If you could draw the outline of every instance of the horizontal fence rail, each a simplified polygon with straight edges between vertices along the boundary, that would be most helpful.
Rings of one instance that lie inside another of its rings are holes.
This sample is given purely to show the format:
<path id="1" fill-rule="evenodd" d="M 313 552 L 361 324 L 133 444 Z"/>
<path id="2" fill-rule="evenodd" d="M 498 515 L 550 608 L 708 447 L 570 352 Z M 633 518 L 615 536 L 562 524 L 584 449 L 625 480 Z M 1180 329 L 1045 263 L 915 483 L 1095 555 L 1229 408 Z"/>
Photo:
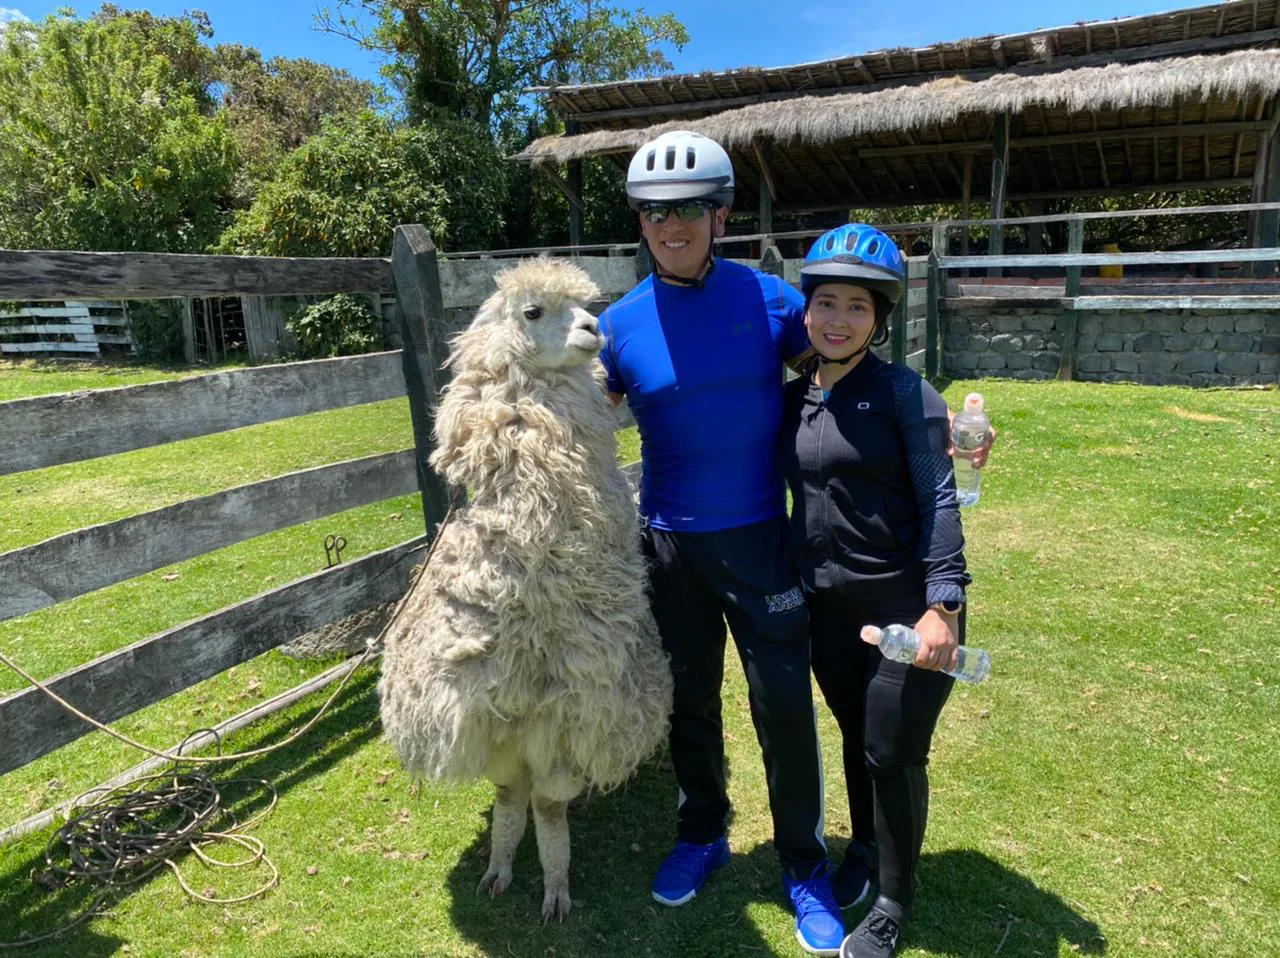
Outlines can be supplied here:
<path id="1" fill-rule="evenodd" d="M 0 475 L 80 461 L 315 412 L 401 397 L 406 394 L 399 351 L 368 355 L 266 366 L 202 375 L 188 379 L 96 391 L 56 394 L 0 403 Z"/>
<path id="2" fill-rule="evenodd" d="M 420 537 L 356 560 L 345 562 L 178 627 L 160 633 L 55 677 L 46 683 L 56 693 L 100 721 L 109 722 L 128 715 L 310 631 L 362 611 L 400 599 L 408 587 L 414 562 L 420 561 L 426 537 Z M 0 699 L 0 777 L 92 731 L 93 727 L 71 714 L 32 686 Z"/>
<path id="3" fill-rule="evenodd" d="M 465 259 L 454 260 L 441 257 L 438 263 L 443 308 L 473 307 L 484 302 L 495 290 L 494 275 L 510 265 L 500 261 Z M 636 285 L 635 265 L 631 258 L 603 257 L 563 257 L 568 261 L 583 269 L 599 288 L 603 297 L 611 299 L 623 295 Z"/>
<path id="4" fill-rule="evenodd" d="M 115 521 L 71 532 L 0 556 L 0 622 L 256 536 L 346 510 L 418 491 L 414 451 L 410 449 L 323 466 L 239 487 Z"/>
<path id="5" fill-rule="evenodd" d="M 1003 254 L 964 256 L 939 256 L 938 263 L 941 269 L 954 269 L 984 267 L 1073 267 L 1119 265 L 1161 265 L 1273 261 L 1280 260 L 1280 248 L 1239 248 L 1232 249 L 1185 251 L 1165 251 L 1118 253 Z"/>
<path id="6" fill-rule="evenodd" d="M 116 253 L 53 251 L 0 251 L 0 300 L 52 300 L 86 298 L 137 299 L 248 295 L 285 296 L 316 294 L 391 292 L 394 288 L 390 260 L 373 258 L 291 258 L 153 253 Z"/>

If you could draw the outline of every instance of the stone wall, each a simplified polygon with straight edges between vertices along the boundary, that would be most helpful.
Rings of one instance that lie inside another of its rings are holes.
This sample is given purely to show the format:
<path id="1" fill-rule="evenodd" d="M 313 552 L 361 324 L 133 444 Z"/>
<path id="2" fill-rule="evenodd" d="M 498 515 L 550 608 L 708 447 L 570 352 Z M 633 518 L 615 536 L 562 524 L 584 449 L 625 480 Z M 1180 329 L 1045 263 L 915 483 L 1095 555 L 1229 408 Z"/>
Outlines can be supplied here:
<path id="1" fill-rule="evenodd" d="M 1076 376 L 1078 380 L 1190 386 L 1232 386 L 1280 383 L 1280 315 L 1220 309 L 1167 309 L 1159 310 L 1077 311 Z M 980 305 L 953 300 L 943 306 L 944 370 L 949 375 L 962 378 L 989 376 L 1028 379 L 1055 379 L 1059 363 L 1065 313 L 1057 302 Z"/>

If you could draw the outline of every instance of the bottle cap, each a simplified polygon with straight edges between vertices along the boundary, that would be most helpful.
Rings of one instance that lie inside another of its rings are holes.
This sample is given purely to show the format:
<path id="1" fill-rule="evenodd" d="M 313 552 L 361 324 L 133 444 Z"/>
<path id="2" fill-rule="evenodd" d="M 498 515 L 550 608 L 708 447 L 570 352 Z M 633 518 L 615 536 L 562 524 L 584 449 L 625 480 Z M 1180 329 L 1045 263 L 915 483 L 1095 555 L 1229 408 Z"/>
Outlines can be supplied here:
<path id="1" fill-rule="evenodd" d="M 967 395 L 964 401 L 965 410 L 983 412 L 984 404 L 984 398 L 981 393 L 974 392 Z"/>
<path id="2" fill-rule="evenodd" d="M 863 641 L 873 645 L 879 645 L 882 637 L 882 629 L 873 625 L 868 625 L 863 627 L 860 634 Z"/>

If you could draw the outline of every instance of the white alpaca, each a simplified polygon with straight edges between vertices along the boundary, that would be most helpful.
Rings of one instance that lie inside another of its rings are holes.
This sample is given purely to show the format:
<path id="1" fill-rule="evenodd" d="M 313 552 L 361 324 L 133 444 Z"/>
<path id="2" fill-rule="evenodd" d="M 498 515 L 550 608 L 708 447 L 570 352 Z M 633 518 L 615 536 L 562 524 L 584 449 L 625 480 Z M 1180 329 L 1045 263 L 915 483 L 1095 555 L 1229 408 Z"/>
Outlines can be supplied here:
<path id="1" fill-rule="evenodd" d="M 624 782 L 665 739 L 673 685 L 647 601 L 646 580 L 631 489 L 616 464 L 615 417 L 601 388 L 602 370 L 596 356 L 603 343 L 595 318 L 581 307 L 599 294 L 585 272 L 562 261 L 528 260 L 497 276 L 498 291 L 487 300 L 469 329 L 454 340 L 454 379 L 444 392 L 435 423 L 438 447 L 430 463 L 451 484 L 468 488 L 471 502 L 445 527 L 430 561 L 388 634 L 380 688 L 382 720 L 388 737 L 409 771 L 443 781 L 488 778 L 497 785 L 489 866 L 478 887 L 496 897 L 511 884 L 513 856 L 525 829 L 530 798 L 544 879 L 543 919 L 562 919 L 569 912 L 567 803 L 586 787 L 608 789 Z"/>

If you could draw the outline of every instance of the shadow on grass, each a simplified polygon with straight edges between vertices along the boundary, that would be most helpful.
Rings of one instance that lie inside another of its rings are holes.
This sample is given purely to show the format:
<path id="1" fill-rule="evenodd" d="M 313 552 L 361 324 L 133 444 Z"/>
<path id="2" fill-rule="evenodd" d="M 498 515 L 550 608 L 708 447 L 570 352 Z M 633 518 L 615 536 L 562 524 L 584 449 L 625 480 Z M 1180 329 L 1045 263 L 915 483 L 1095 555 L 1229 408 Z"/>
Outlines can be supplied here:
<path id="1" fill-rule="evenodd" d="M 654 873 L 674 840 L 676 785 L 669 761 L 663 757 L 644 766 L 630 784 L 612 794 L 579 798 L 569 812 L 572 847 L 570 890 L 576 907 L 563 924 L 542 925 L 540 915 L 543 892 L 534 829 L 529 826 L 517 856 L 515 881 L 505 895 L 495 900 L 475 893 L 487 863 L 489 831 L 475 839 L 448 878 L 452 923 L 459 933 L 487 955 L 520 957 L 553 955 L 557 958 L 596 958 L 604 954 L 623 954 L 646 958 L 697 958 L 726 955 L 777 955 L 747 914 L 748 906 L 770 900 L 778 905 L 779 936 L 794 946 L 789 913 L 783 911 L 779 867 L 772 843 L 759 846 L 748 854 L 734 854 L 729 864 L 709 881 L 702 894 L 681 908 L 664 908 L 652 900 L 648 889 Z M 785 955 L 800 954 L 797 946 L 785 948 Z"/>
<path id="2" fill-rule="evenodd" d="M 954 958 L 989 958 L 998 951 L 1001 958 L 1059 954 L 1061 943 L 1077 954 L 1100 955 L 1106 952 L 1106 940 L 1099 927 L 1053 893 L 1038 888 L 1032 880 L 973 850 L 951 850 L 923 856 L 919 867 L 920 887 L 912 920 L 904 932 L 903 945 Z"/>
<path id="3" fill-rule="evenodd" d="M 226 807 L 235 820 L 246 821 L 268 805 L 271 797 L 268 790 L 229 784 L 230 779 L 259 778 L 272 782 L 282 801 L 290 790 L 333 767 L 379 735 L 376 670 L 367 670 L 352 680 L 335 706 L 300 740 L 278 751 L 214 772 L 215 781 L 226 784 Z M 46 867 L 44 852 L 50 833 L 26 838 L 5 856 L 0 849 L 0 860 L 17 859 L 0 870 L 0 942 L 17 941 L 23 933 L 35 938 L 71 924 L 91 906 L 100 888 L 83 880 L 52 891 L 31 878 Z M 127 941 L 97 933 L 90 922 L 51 942 L 1 954 L 43 956 L 65 955 L 88 958 L 100 958 L 117 952 Z M 285 739 L 313 715 L 314 708 L 297 715 L 266 721 L 249 742 L 242 732 L 236 750 L 245 751 L 265 747 Z M 107 905 L 119 903 L 153 880 L 173 880 L 169 870 L 163 868 L 142 881 L 113 891 Z M 227 821 L 215 823 L 215 827 L 227 827 Z"/>

